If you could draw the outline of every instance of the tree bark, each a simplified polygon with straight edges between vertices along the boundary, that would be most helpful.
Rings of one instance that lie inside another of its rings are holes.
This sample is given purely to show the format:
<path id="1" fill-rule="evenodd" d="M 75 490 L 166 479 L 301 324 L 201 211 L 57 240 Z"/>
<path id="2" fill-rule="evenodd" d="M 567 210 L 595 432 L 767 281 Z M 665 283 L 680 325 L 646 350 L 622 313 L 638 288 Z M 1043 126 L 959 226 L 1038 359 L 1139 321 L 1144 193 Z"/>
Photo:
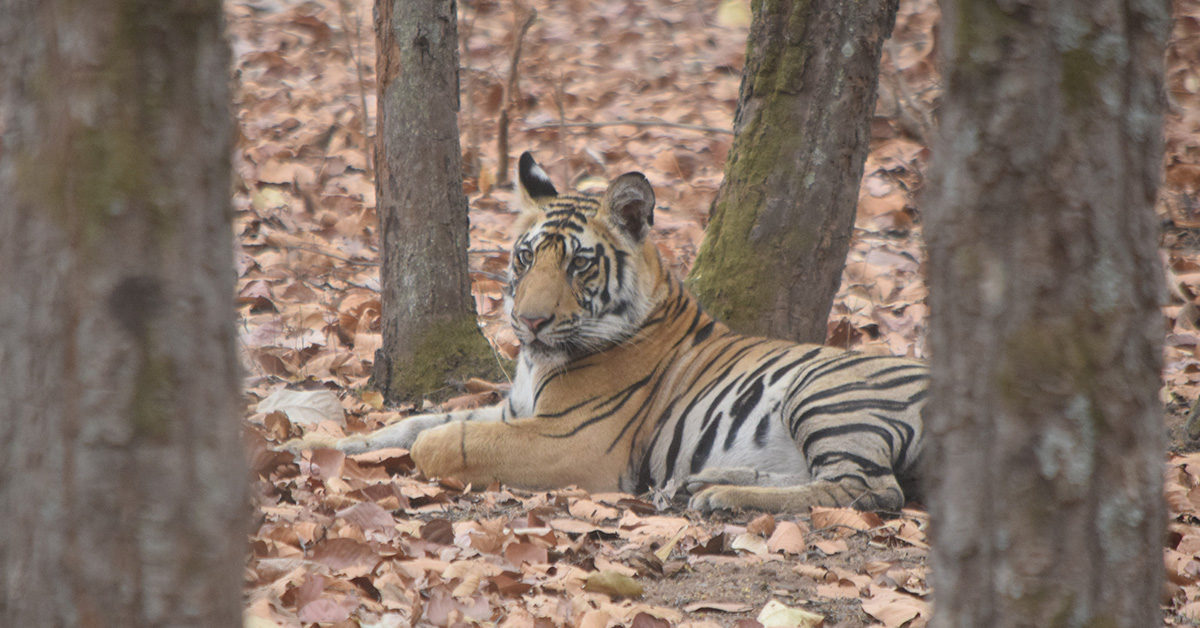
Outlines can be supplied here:
<path id="1" fill-rule="evenodd" d="M 443 397 L 450 391 L 446 382 L 497 373 L 496 359 L 477 325 L 466 256 L 469 243 L 467 200 L 462 190 L 460 145 L 456 114 L 459 108 L 457 13 L 455 0 L 376 0 L 376 18 L 379 115 L 377 138 L 377 208 L 383 242 L 381 271 L 383 348 L 376 355 L 374 381 L 391 402 L 412 401 L 426 396 Z"/>
<path id="2" fill-rule="evenodd" d="M 898 0 L 869 0 L 850 4 L 834 0 L 756 0 L 734 125 L 735 137 L 702 246 L 689 278 L 690 288 L 708 311 L 740 332 L 810 342 L 825 342 L 828 317 L 846 260 L 857 204 L 857 194 L 870 141 L 869 124 L 875 108 L 881 47 L 893 28 Z"/>
<path id="3" fill-rule="evenodd" d="M 236 369 L 230 210 L 229 56 L 220 1 L 160 0 L 155 2 L 4 0 L 0 2 L 0 199 L 0 461 L 0 626 L 226 627 L 240 625 L 247 508 Z"/>
<path id="4" fill-rule="evenodd" d="M 1159 401 L 1161 273 L 1153 208 L 1161 158 L 1162 62 L 1167 20 L 1167 3 L 1120 0 L 942 0 L 942 35 L 946 86 L 932 191 L 926 212 L 930 265 L 932 374 L 926 427 L 930 434 L 928 499 L 934 527 L 935 627 L 1083 626 L 1158 627 L 1165 513 L 1161 495 L 1165 437 Z"/>

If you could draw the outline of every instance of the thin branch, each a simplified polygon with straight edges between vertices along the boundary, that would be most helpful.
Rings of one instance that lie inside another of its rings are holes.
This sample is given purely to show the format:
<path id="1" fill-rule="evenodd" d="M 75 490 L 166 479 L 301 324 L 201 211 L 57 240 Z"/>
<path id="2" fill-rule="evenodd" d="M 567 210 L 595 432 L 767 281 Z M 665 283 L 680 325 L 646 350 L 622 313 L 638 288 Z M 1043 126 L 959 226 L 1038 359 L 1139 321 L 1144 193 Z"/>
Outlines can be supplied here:
<path id="1" fill-rule="evenodd" d="M 515 100 L 514 93 L 518 90 L 519 64 L 524 37 L 538 15 L 536 9 L 531 8 L 519 28 L 514 42 L 514 46 L 510 61 L 510 68 L 508 80 L 502 98 L 502 106 L 499 118 L 497 134 L 497 162 L 496 185 L 503 185 L 509 181 L 509 165 L 508 150 L 509 110 Z"/>
<path id="2" fill-rule="evenodd" d="M 465 23 L 465 27 L 460 33 L 460 48 L 461 72 L 465 73 L 465 118 L 467 125 L 467 149 L 466 153 L 469 157 L 464 177 L 477 177 L 480 173 L 480 125 L 476 115 L 475 96 L 478 80 L 477 72 L 473 68 L 470 42 L 479 13 L 478 9 L 471 12 L 471 19 Z"/>
<path id="3" fill-rule="evenodd" d="M 564 182 L 568 182 L 572 180 L 570 174 L 570 160 L 568 157 L 566 146 L 566 133 L 559 133 L 557 139 L 557 149 L 562 171 L 560 180 Z M 565 93 L 563 87 L 563 79 L 560 72 L 558 79 L 555 84 L 555 100 L 559 116 L 559 123 L 560 127 L 566 124 L 565 106 L 564 107 Z"/>
<path id="4" fill-rule="evenodd" d="M 379 262 L 356 260 L 352 259 L 305 245 L 295 244 L 291 245 L 284 245 L 278 248 L 283 248 L 291 250 L 299 250 L 328 257 L 347 263 L 364 266 L 378 266 Z"/>
<path id="5" fill-rule="evenodd" d="M 361 113 L 362 130 L 366 163 L 366 174 L 369 181 L 374 179 L 373 151 L 368 128 L 368 115 L 364 76 L 360 56 L 360 46 L 355 44 L 361 44 L 361 20 L 356 11 L 355 18 L 355 28 L 353 42 L 350 46 L 351 55 L 354 61 L 358 81 Z M 343 31 L 349 39 L 349 21 L 347 15 L 347 2 L 343 0 L 338 3 L 341 18 Z"/>
<path id="6" fill-rule="evenodd" d="M 526 128 L 525 131 L 534 131 L 568 127 L 579 128 L 597 128 L 613 126 L 658 127 L 673 128 L 712 133 L 732 135 L 733 131 L 729 129 L 699 125 L 651 120 L 616 120 L 601 122 L 556 122 Z"/>

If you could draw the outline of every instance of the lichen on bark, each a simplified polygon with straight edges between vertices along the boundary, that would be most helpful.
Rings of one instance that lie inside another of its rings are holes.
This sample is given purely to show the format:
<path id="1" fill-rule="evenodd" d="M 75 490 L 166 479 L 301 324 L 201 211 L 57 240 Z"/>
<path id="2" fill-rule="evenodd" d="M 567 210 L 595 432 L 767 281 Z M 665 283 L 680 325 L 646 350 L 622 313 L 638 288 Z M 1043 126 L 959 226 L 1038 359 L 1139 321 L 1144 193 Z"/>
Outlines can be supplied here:
<path id="1" fill-rule="evenodd" d="M 415 400 L 425 398 L 440 401 L 457 392 L 454 385 L 475 376 L 495 381 L 504 377 L 499 356 L 493 351 L 481 332 L 474 316 L 469 316 L 428 325 L 416 345 L 401 358 L 392 362 L 387 388 L 391 396 L 398 399 Z"/>
<path id="2" fill-rule="evenodd" d="M 812 342 L 824 342 L 829 313 L 845 261 L 869 135 L 868 123 L 873 112 L 882 42 L 891 33 L 896 7 L 895 0 L 874 0 L 850 6 L 828 0 L 762 0 L 751 5 L 754 12 L 734 125 L 735 138 L 727 159 L 724 182 L 713 205 L 710 223 L 687 283 L 702 305 L 712 314 L 741 332 Z"/>

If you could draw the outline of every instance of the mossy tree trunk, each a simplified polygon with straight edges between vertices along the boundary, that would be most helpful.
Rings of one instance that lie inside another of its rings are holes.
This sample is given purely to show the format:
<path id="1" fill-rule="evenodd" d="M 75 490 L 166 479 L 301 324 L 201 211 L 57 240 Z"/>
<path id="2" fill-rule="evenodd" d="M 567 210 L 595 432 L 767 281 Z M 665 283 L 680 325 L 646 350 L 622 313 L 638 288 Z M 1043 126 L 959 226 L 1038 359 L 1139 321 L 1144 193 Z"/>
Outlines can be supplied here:
<path id="1" fill-rule="evenodd" d="M 1159 401 L 1162 285 L 1153 207 L 1161 159 L 1162 64 L 1168 3 L 1124 0 L 942 0 L 942 32 L 946 89 L 927 216 L 930 265 L 932 374 L 926 427 L 930 435 L 928 503 L 933 520 L 935 613 L 931 626 L 946 628 L 1050 626 L 1144 627 L 1161 625 L 1164 429 Z"/>
<path id="2" fill-rule="evenodd" d="M 744 69 L 734 124 L 735 137 L 705 237 L 687 283 L 708 311 L 741 332 L 818 343 L 825 341 L 827 321 L 848 251 L 864 162 L 869 149 L 869 123 L 875 108 L 881 47 L 893 28 L 898 0 L 867 0 L 851 3 L 834 0 L 755 0 Z"/>
<path id="3" fill-rule="evenodd" d="M 452 390 L 447 384 L 474 375 L 495 375 L 497 363 L 477 324 L 468 271 L 467 251 L 469 242 L 467 202 L 461 186 L 461 156 L 456 114 L 459 108 L 457 13 L 455 0 L 376 0 L 378 94 L 377 203 L 383 244 L 381 273 L 383 347 L 376 355 L 374 381 L 390 401 L 413 401 L 425 396 L 444 397 Z"/>
<path id="4" fill-rule="evenodd" d="M 230 193 L 229 51 L 223 36 L 222 3 L 215 0 L 116 1 L 0 0 L 0 226 L 0 514 L 0 626 L 228 627 L 241 625 L 241 590 L 248 520 L 239 411 L 241 404 L 235 351 Z"/>

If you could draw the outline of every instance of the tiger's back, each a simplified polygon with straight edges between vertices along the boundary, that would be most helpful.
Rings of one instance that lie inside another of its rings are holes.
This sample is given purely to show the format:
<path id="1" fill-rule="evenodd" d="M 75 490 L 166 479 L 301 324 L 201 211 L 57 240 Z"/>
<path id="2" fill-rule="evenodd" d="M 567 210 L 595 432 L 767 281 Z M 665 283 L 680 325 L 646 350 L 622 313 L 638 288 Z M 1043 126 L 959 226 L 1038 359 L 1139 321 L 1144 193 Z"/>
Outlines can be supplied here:
<path id="1" fill-rule="evenodd" d="M 738 335 L 704 313 L 682 284 L 665 269 L 650 235 L 655 193 L 640 172 L 616 178 L 602 197 L 559 193 L 527 152 L 520 160 L 519 180 L 524 206 L 513 251 L 506 305 L 522 348 L 509 400 L 492 408 L 411 418 L 368 435 L 352 436 L 330 443 L 303 442 L 292 449 L 329 444 L 350 453 L 391 446 L 410 447 L 417 466 L 427 475 L 455 477 L 480 486 L 499 481 L 523 488 L 550 488 L 574 484 L 593 491 L 618 489 L 638 493 L 658 488 L 687 490 L 693 507 L 797 511 L 816 505 L 898 510 L 906 500 L 899 481 L 910 476 L 921 450 L 921 409 L 926 389 L 926 369 L 920 362 L 889 356 L 869 356 L 827 347 Z"/>

